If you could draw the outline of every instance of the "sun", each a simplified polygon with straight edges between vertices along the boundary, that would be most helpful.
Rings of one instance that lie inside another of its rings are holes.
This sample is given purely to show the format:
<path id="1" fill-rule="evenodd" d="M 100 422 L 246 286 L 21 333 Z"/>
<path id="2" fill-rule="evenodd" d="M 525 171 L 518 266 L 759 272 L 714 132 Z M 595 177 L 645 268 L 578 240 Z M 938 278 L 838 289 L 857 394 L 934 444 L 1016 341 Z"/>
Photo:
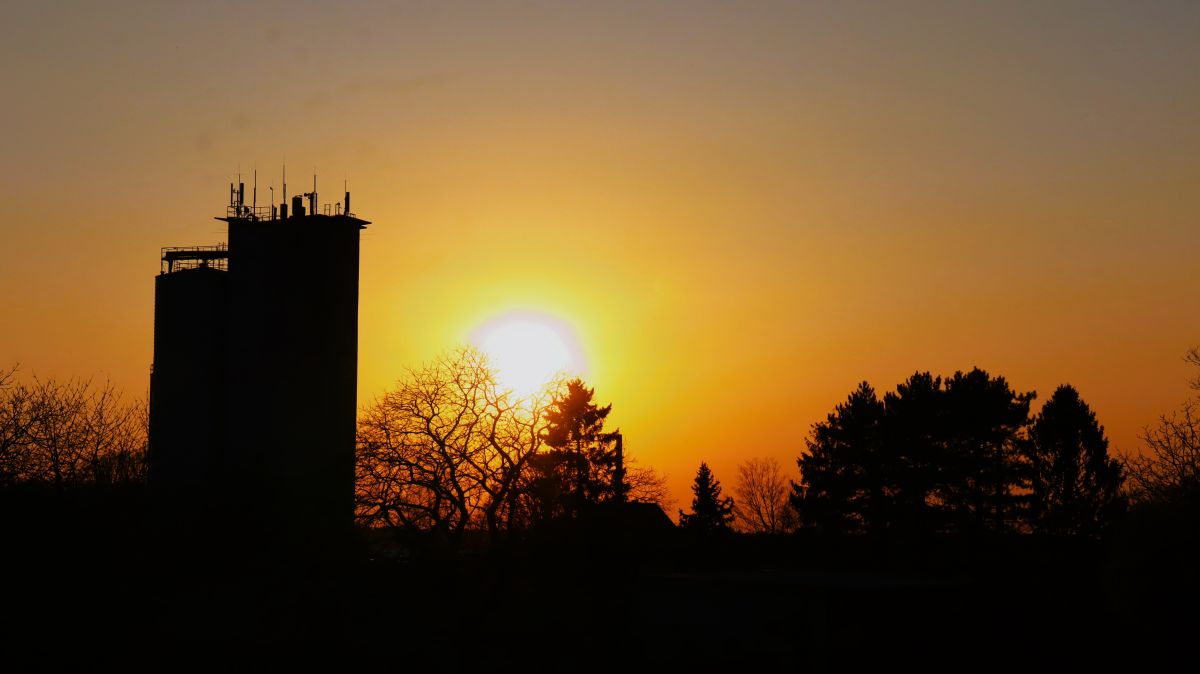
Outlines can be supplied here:
<path id="1" fill-rule="evenodd" d="M 584 361 L 578 340 L 570 326 L 560 319 L 549 315 L 532 312 L 511 312 L 496 317 L 485 322 L 472 332 L 470 341 L 488 356 L 501 386 L 523 396 L 537 392 L 558 375 L 584 375 Z"/>

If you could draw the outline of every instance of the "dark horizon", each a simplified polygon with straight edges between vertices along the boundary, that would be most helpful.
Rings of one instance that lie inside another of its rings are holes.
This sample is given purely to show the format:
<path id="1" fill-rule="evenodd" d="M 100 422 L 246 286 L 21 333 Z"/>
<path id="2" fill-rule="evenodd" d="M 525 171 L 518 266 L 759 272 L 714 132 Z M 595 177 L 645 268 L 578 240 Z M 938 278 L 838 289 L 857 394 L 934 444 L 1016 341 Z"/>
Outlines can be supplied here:
<path id="1" fill-rule="evenodd" d="M 431 5 L 363 3 L 192 7 L 16 3 L 1 30 L 7 90 L 21 92 L 0 113 L 12 135 L 0 173 L 10 199 L 0 249 L 0 292 L 21 317 L 0 334 L 0 363 L 21 362 L 29 375 L 108 378 L 131 395 L 142 394 L 151 360 L 154 256 L 161 246 L 212 245 L 223 239 L 227 184 L 244 181 L 246 205 L 280 203 L 301 192 L 354 193 L 357 209 L 382 224 L 368 231 L 362 261 L 358 403 L 364 406 L 411 368 L 515 315 L 542 315 L 575 335 L 571 366 L 619 405 L 615 423 L 635 438 L 646 461 L 669 476 L 672 493 L 686 495 L 697 445 L 718 473 L 731 474 L 748 446 L 787 464 L 802 446 L 804 433 L 859 380 L 890 387 L 919 370 L 945 374 L 980 367 L 1044 398 L 1069 381 L 1096 407 L 1116 448 L 1136 452 L 1141 430 L 1189 396 L 1184 354 L 1200 328 L 1189 307 L 1200 289 L 1192 253 L 1200 244 L 1192 204 L 1200 145 L 1194 122 L 1200 79 L 1200 9 L 1187 2 L 957 5 L 922 0 L 865 8 L 777 2 L 748 8 L 701 2 Z M 737 393 L 765 389 L 762 401 Z"/>
<path id="2" fill-rule="evenodd" d="M 0 663 L 15 671 L 138 666 L 276 669 L 283 660 L 328 649 L 339 669 L 534 670 L 850 671 L 878 663 L 893 669 L 1165 668 L 1193 657 L 1200 554 L 1200 331 L 1195 184 L 1200 172 L 1200 4 L 1188 1 L 961 4 L 930 0 L 877 4 L 683 2 L 268 3 L 17 2 L 0 27 L 5 213 L 0 232 L 0 568 Z"/>

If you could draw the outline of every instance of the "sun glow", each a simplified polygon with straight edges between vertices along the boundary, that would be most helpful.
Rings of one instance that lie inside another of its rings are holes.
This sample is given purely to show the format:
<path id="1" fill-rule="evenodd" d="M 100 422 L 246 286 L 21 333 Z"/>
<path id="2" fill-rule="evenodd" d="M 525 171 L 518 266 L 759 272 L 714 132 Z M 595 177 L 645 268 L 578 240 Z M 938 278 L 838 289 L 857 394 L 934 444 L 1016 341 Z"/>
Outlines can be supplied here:
<path id="1" fill-rule="evenodd" d="M 486 354 L 495 370 L 500 385 L 523 396 L 536 392 L 558 375 L 584 375 L 584 362 L 578 340 L 568 325 L 559 319 L 547 315 L 527 312 L 503 314 L 484 323 L 471 334 L 471 342 Z"/>

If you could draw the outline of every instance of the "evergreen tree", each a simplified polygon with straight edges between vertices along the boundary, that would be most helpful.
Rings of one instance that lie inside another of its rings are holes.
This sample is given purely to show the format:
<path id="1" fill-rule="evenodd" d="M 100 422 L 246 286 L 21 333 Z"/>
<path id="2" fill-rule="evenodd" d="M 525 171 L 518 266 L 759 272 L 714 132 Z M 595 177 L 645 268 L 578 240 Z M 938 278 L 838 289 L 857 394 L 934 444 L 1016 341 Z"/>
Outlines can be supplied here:
<path id="1" fill-rule="evenodd" d="M 1014 524 L 1029 483 L 1027 462 L 1020 449 L 1032 393 L 1015 393 L 1002 377 L 993 377 L 978 368 L 946 378 L 919 372 L 880 399 L 868 382 L 862 382 L 824 421 L 814 425 L 805 451 L 798 459 L 801 481 L 793 486 L 792 503 L 804 524 L 835 532 L 864 533 L 881 538 L 896 535 L 922 535 L 938 531 L 1006 530 Z"/>
<path id="2" fill-rule="evenodd" d="M 822 422 L 815 424 L 807 444 L 807 451 L 798 460 L 801 476 L 801 483 L 793 486 L 792 504 L 805 524 L 833 532 L 881 532 L 886 526 L 890 495 L 889 482 L 890 467 L 883 436 L 884 407 L 871 386 L 865 380 Z"/>
<path id="3" fill-rule="evenodd" d="M 1046 534 L 1096 536 L 1111 518 L 1123 509 L 1124 501 L 1120 493 L 1123 478 L 1121 462 L 1108 456 L 1108 441 L 1094 414 L 1072 386 L 1064 385 L 1059 387 L 1034 420 L 1030 430 L 1027 451 L 1032 470 L 1031 497 L 1031 520 L 1035 531 Z"/>
<path id="4" fill-rule="evenodd" d="M 943 469 L 947 462 L 945 423 L 945 403 L 941 377 L 936 377 L 927 372 L 917 372 L 884 396 L 884 431 L 889 455 L 893 456 L 890 488 L 894 494 L 894 525 L 905 535 L 924 536 L 943 527 L 946 514 L 935 495 L 946 489 Z"/>
<path id="5" fill-rule="evenodd" d="M 1011 529 L 1023 514 L 1020 509 L 1023 498 L 1020 494 L 1028 485 L 1028 468 L 1021 451 L 1021 436 L 1029 420 L 1029 407 L 1035 393 L 1016 393 L 1002 376 L 993 377 L 983 370 L 976 368 L 967 373 L 958 372 L 944 380 L 942 417 L 939 432 L 943 434 L 942 481 L 937 496 L 961 531 L 975 532 L 987 530 L 1002 531 Z"/>
<path id="6" fill-rule="evenodd" d="M 604 423 L 613 406 L 599 406 L 593 401 L 594 389 L 587 388 L 581 379 L 567 382 L 565 390 L 551 405 L 546 414 L 546 429 L 541 437 L 551 449 L 531 459 L 530 464 L 534 474 L 531 487 L 532 494 L 539 503 L 541 518 L 574 517 L 590 505 L 609 499 L 614 495 L 613 474 L 618 469 L 616 453 L 611 446 L 617 434 L 604 432 Z"/>
<path id="7" fill-rule="evenodd" d="M 728 530 L 733 518 L 734 503 L 732 498 L 721 496 L 721 486 L 719 480 L 716 480 L 706 463 L 701 462 L 692 489 L 694 495 L 691 514 L 687 514 L 680 510 L 680 527 L 703 533 Z"/>

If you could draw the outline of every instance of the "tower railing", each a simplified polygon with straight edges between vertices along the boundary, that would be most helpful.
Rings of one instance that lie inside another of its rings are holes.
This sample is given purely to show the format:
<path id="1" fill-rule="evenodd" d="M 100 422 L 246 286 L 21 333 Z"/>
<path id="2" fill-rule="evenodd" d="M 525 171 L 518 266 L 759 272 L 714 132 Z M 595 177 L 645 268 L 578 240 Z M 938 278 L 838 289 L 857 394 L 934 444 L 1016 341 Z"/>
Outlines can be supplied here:
<path id="1" fill-rule="evenodd" d="M 223 243 L 213 246 L 163 247 L 160 265 L 160 274 L 167 274 L 182 270 L 202 268 L 210 268 L 224 271 L 228 269 L 228 245 Z"/>
<path id="2" fill-rule="evenodd" d="M 252 220 L 273 220 L 271 206 L 264 206 L 260 207 L 250 206 L 232 206 L 227 206 L 226 213 L 226 218 L 232 218 Z"/>
<path id="3" fill-rule="evenodd" d="M 241 219 L 255 221 L 269 221 L 278 219 L 278 211 L 273 213 L 270 206 L 257 207 L 251 206 L 235 206 L 226 207 L 226 219 Z M 353 213 L 343 212 L 344 205 L 340 202 L 322 204 L 322 216 L 344 216 L 355 217 Z"/>

